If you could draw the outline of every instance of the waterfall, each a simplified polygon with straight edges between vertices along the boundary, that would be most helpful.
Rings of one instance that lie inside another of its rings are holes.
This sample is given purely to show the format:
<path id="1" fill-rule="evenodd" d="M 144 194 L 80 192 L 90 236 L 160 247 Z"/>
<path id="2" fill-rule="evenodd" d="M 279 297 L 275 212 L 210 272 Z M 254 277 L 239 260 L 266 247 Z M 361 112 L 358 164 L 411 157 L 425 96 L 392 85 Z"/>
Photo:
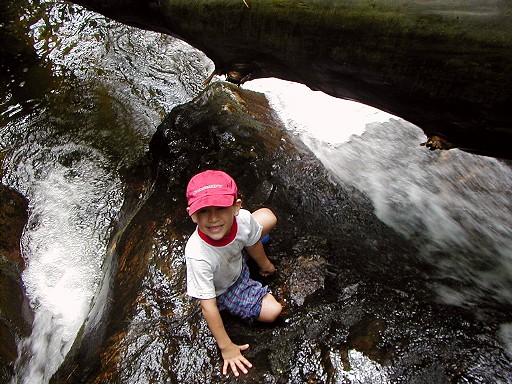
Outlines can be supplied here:
<path id="1" fill-rule="evenodd" d="M 453 305 L 470 305 L 493 300 L 512 306 L 512 190 L 512 168 L 507 164 L 494 158 L 475 155 L 458 150 L 432 152 L 419 145 L 427 139 L 422 131 L 411 123 L 368 106 L 345 100 L 341 100 L 313 91 L 302 85 L 274 79 L 255 80 L 249 87 L 265 91 L 269 100 L 289 129 L 299 135 L 330 172 L 345 183 L 353 185 L 371 198 L 377 216 L 388 225 L 418 244 L 426 261 L 435 266 L 439 278 L 454 279 L 462 283 L 465 288 L 440 285 L 435 286 L 441 300 Z"/>
<path id="2" fill-rule="evenodd" d="M 52 0 L 43 0 L 25 11 L 19 22 L 27 24 L 34 42 L 33 48 L 42 62 L 50 62 L 54 77 L 62 81 L 56 82 L 51 79 L 20 83 L 28 95 L 47 93 L 49 101 L 43 106 L 36 102 L 31 110 L 25 111 L 23 106 L 8 98 L 4 104 L 6 123 L 1 132 L 0 142 L 3 158 L 1 182 L 18 190 L 29 199 L 29 219 L 22 238 L 22 253 L 27 262 L 27 267 L 22 276 L 34 314 L 33 333 L 20 343 L 14 383 L 47 383 L 63 361 L 88 314 L 104 268 L 103 264 L 112 224 L 123 202 L 123 188 L 118 169 L 127 167 L 144 155 L 150 138 L 160 121 L 174 106 L 192 99 L 203 87 L 202 81 L 212 70 L 212 63 L 199 51 L 172 37 L 123 25 L 75 5 Z M 32 16 L 43 15 L 40 20 Z"/>
<path id="3" fill-rule="evenodd" d="M 63 147 L 44 148 L 34 144 L 30 159 L 17 169 L 15 187 L 29 198 L 29 219 L 21 240 L 22 252 L 29 264 L 22 275 L 28 297 L 35 312 L 32 335 L 21 343 L 15 383 L 46 383 L 58 368 L 69 350 L 90 309 L 91 302 L 99 282 L 101 269 L 109 236 L 111 223 L 119 209 L 122 201 L 122 186 L 118 177 L 105 166 L 106 159 L 98 152 L 79 145 L 70 144 Z"/>
<path id="4" fill-rule="evenodd" d="M 467 153 L 457 149 L 431 152 L 419 144 L 427 140 L 422 130 L 411 123 L 368 106 L 345 100 L 340 100 L 309 89 L 303 85 L 275 79 L 264 79 L 251 81 L 246 87 L 265 93 L 272 107 L 276 109 L 288 129 L 298 135 L 333 175 L 340 180 L 361 190 L 372 200 L 377 217 L 385 223 L 417 244 L 423 259 L 434 267 L 435 274 L 431 288 L 436 292 L 440 301 L 449 304 L 473 308 L 478 312 L 494 308 L 503 304 L 508 309 L 512 304 L 512 181 L 512 169 L 509 164 L 494 158 Z M 512 356 L 512 323 L 501 323 L 499 336 L 509 355 Z"/>

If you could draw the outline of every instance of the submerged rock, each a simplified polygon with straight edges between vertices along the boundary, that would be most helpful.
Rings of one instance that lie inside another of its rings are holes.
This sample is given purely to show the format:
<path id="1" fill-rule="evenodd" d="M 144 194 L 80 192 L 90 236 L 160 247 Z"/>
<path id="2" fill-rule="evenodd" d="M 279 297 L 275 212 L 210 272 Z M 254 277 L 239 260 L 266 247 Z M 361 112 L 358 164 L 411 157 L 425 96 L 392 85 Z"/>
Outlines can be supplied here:
<path id="1" fill-rule="evenodd" d="M 13 366 L 18 354 L 17 349 L 17 344 L 20 339 L 29 335 L 31 330 L 33 315 L 28 303 L 21 277 L 21 273 L 26 265 L 20 251 L 20 240 L 23 230 L 28 218 L 27 210 L 28 204 L 25 198 L 15 191 L 0 184 L 0 296 L 0 382 L 9 382 L 13 374 Z"/>
<path id="2" fill-rule="evenodd" d="M 484 324 L 467 311 L 435 303 L 433 296 L 425 287 L 428 273 L 425 265 L 419 265 L 415 247 L 378 220 L 365 196 L 347 186 L 336 184 L 314 156 L 283 129 L 263 96 L 225 83 L 214 83 L 191 102 L 175 108 L 158 129 L 150 144 L 149 161 L 144 160 L 130 175 L 122 216 L 112 239 L 103 283 L 90 316 L 67 359 L 52 381 L 80 383 L 109 382 L 151 383 L 176 382 L 199 383 L 238 382 L 294 383 L 317 382 L 377 383 L 392 382 L 443 383 L 453 381 L 505 382 L 512 374 L 511 361 L 496 340 L 497 324 L 489 320 Z M 185 212 L 185 187 L 190 175 L 207 168 L 225 169 L 237 180 L 245 208 L 253 210 L 265 204 L 275 211 L 279 221 L 266 248 L 277 269 L 275 276 L 257 278 L 270 287 L 287 306 L 284 317 L 274 324 L 247 324 L 224 313 L 225 326 L 234 342 L 252 345 L 245 355 L 254 365 L 247 376 L 234 379 L 221 376 L 221 356 L 195 301 L 185 295 L 184 245 L 195 227 Z"/>
<path id="3" fill-rule="evenodd" d="M 320 289 L 324 288 L 325 276 L 324 278 L 325 260 L 319 255 L 313 255 L 310 257 L 300 256 L 295 260 L 292 268 L 282 268 L 282 274 L 288 276 L 286 290 L 282 291 L 281 296 L 288 296 L 293 304 L 300 306 L 303 305 L 305 300 L 312 294 Z"/>

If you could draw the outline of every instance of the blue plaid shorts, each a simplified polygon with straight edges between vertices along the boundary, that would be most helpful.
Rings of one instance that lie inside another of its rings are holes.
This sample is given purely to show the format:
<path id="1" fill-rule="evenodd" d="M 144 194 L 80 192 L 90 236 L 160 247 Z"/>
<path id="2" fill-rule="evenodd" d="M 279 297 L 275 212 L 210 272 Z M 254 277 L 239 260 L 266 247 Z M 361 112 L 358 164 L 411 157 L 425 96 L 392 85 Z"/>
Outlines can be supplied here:
<path id="1" fill-rule="evenodd" d="M 216 298 L 219 311 L 225 310 L 233 315 L 237 316 L 251 323 L 259 317 L 262 306 L 262 298 L 268 291 L 268 287 L 264 286 L 260 283 L 251 279 L 248 267 L 244 259 L 243 261 L 242 271 L 236 282 L 225 292 Z"/>

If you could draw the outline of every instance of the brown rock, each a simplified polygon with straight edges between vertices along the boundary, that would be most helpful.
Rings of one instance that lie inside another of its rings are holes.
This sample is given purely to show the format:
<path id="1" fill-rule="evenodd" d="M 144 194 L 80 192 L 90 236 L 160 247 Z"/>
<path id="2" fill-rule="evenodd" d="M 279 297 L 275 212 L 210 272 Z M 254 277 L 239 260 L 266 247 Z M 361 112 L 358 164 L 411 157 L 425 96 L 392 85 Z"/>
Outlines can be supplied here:
<path id="1" fill-rule="evenodd" d="M 0 184 L 0 288 L 0 382 L 8 382 L 12 374 L 13 364 L 17 357 L 17 343 L 21 338 L 29 335 L 31 331 L 32 313 L 29 308 L 21 277 L 21 273 L 25 265 L 20 250 L 20 238 L 27 219 L 27 201 L 15 191 Z"/>

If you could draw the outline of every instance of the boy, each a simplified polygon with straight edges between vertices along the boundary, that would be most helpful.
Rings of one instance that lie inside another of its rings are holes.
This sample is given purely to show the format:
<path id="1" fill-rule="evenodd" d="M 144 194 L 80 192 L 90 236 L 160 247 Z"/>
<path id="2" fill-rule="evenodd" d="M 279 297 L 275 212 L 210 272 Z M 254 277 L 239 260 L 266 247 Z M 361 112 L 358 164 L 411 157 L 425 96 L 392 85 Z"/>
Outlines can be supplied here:
<path id="1" fill-rule="evenodd" d="M 248 269 L 242 254 L 243 248 L 256 261 L 262 275 L 266 276 L 275 272 L 275 267 L 266 256 L 261 240 L 275 226 L 277 219 L 270 209 L 262 208 L 252 213 L 242 208 L 235 181 L 227 174 L 221 171 L 207 170 L 192 177 L 187 187 L 188 214 L 198 226 L 187 242 L 185 249 L 187 272 L 187 294 L 200 300 L 203 315 L 221 351 L 224 362 L 222 374 L 227 375 L 229 365 L 235 376 L 239 376 L 238 368 L 245 374 L 252 365 L 240 352 L 249 348 L 249 344 L 237 345 L 232 342 L 225 329 L 219 311 L 225 310 L 250 322 L 256 320 L 264 322 L 273 322 L 281 312 L 282 307 L 261 283 L 250 279 Z"/>

